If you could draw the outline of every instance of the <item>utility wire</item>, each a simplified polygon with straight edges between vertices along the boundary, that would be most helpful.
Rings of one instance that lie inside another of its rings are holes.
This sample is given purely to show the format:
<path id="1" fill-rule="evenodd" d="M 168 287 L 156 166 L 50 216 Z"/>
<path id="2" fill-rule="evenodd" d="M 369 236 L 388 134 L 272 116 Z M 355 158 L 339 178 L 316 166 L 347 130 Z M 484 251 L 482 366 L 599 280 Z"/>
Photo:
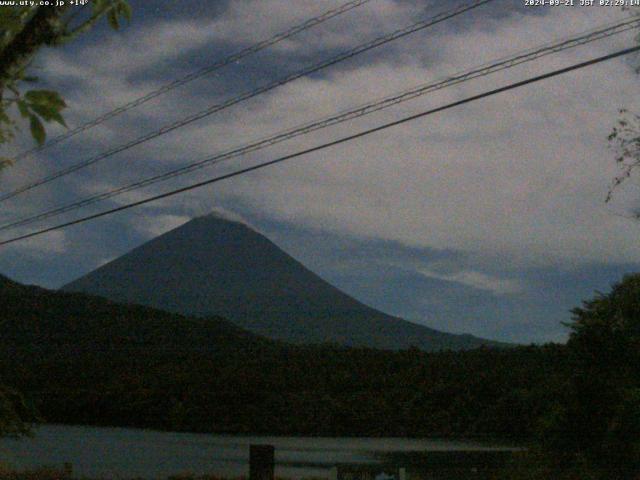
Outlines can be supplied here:
<path id="1" fill-rule="evenodd" d="M 639 51 L 640 46 L 635 46 L 566 67 L 501 87 L 413 115 L 347 136 L 310 148 L 303 150 L 252 166 L 177 189 L 134 202 L 40 230 L 8 239 L 0 242 L 0 246 L 9 244 L 81 223 L 182 193 L 280 163 L 369 135 L 399 125 L 446 110 L 528 85 L 537 82 L 600 63 Z"/>
<path id="2" fill-rule="evenodd" d="M 0 196 L 0 202 L 7 200 L 27 191 L 94 164 L 99 161 L 163 135 L 239 103 L 265 93 L 285 84 L 323 69 L 390 42 L 452 18 L 495 0 L 476 0 L 468 4 L 452 9 L 425 20 L 420 21 L 408 26 L 360 45 L 339 55 L 288 75 L 280 79 L 261 87 L 241 94 L 170 124 L 166 125 L 158 130 L 151 132 L 129 142 L 113 148 L 95 156 L 65 168 L 52 173 Z"/>
<path id="3" fill-rule="evenodd" d="M 640 27 L 640 19 L 636 18 L 599 27 L 569 38 L 514 54 L 454 75 L 437 82 L 419 86 L 395 95 L 360 106 L 323 119 L 314 121 L 257 141 L 154 176 L 77 201 L 62 205 L 41 213 L 0 225 L 0 231 L 11 229 L 46 219 L 138 189 L 220 163 L 227 160 L 260 150 L 292 138 L 367 115 L 426 94 L 497 72 L 559 52 L 605 38 L 620 34 L 626 31 Z"/>
<path id="4" fill-rule="evenodd" d="M 165 84 L 141 97 L 122 105 L 94 119 L 53 138 L 42 145 L 22 152 L 15 157 L 13 161 L 17 161 L 32 154 L 42 151 L 67 139 L 92 128 L 118 115 L 143 104 L 178 87 L 209 74 L 226 66 L 278 43 L 324 22 L 358 7 L 372 0 L 353 0 L 323 13 L 291 28 L 243 49 L 211 64 L 188 74 L 169 83 Z"/>

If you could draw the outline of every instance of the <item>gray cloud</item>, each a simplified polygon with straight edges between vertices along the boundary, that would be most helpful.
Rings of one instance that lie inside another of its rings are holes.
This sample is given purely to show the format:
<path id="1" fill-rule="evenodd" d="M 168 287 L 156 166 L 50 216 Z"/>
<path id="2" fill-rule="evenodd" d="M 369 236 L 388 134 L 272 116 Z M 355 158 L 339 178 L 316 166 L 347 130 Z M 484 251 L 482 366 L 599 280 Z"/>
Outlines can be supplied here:
<path id="1" fill-rule="evenodd" d="M 602 202 L 616 166 L 605 142 L 619 107 L 639 108 L 634 92 L 639 83 L 627 60 L 617 60 L 450 111 L 285 164 L 139 209 L 116 219 L 108 230 L 87 226 L 7 250 L 5 255 L 81 255 L 85 270 L 189 219 L 219 206 L 253 218 L 253 224 L 263 228 L 266 223 L 286 225 L 282 239 L 291 227 L 355 238 L 364 244 L 380 242 L 414 251 L 455 252 L 459 260 L 445 272 L 414 261 L 414 273 L 441 282 L 430 286 L 453 282 L 466 289 L 512 295 L 530 288 L 526 280 L 512 280 L 521 272 L 539 268 L 571 270 L 594 264 L 614 265 L 636 262 L 640 253 L 636 224 L 611 212 Z M 622 16 L 620 10 L 608 8 L 564 8 L 543 15 L 510 5 L 507 12 L 477 11 L 455 23 L 419 33 L 355 61 L 298 81 L 96 165 L 83 173 L 16 199 L 0 215 L 6 219 L 126 183 L 296 125 L 382 97 L 536 45 L 565 37 Z M 145 93 L 173 77 L 172 64 L 186 69 L 183 59 L 214 45 L 219 55 L 282 29 L 330 6 L 311 1 L 289 2 L 279 0 L 231 2 L 219 16 L 149 19 L 120 35 L 87 39 L 80 56 L 76 50 L 51 50 L 41 59 L 51 86 L 64 90 L 69 103 L 69 123 L 78 124 Z M 253 59 L 255 69 L 244 62 L 158 99 L 36 159 L 18 165 L 0 176 L 3 190 L 201 109 L 246 88 L 245 81 L 267 82 L 303 63 L 407 24 L 433 4 L 375 0 L 366 7 Z M 632 34 L 574 50 L 438 93 L 350 123 L 327 129 L 165 184 L 120 196 L 109 204 L 116 205 L 310 146 L 475 93 L 630 45 Z M 128 233 L 116 241 L 112 233 L 116 226 Z M 623 209 L 638 196 L 631 193 L 618 208 Z M 100 248 L 86 240 L 101 236 Z"/>

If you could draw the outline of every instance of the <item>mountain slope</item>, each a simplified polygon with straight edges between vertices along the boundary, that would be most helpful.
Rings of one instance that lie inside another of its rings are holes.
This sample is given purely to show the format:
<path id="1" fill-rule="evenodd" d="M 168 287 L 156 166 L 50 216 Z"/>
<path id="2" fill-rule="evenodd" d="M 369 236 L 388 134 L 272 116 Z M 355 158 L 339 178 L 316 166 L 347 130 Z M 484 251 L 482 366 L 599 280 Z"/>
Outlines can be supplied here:
<path id="1" fill-rule="evenodd" d="M 427 350 L 471 348 L 490 342 L 467 335 L 448 334 L 387 315 L 361 303 L 326 282 L 283 251 L 265 237 L 243 224 L 213 215 L 198 218 L 154 239 L 64 287 L 64 290 L 86 292 L 121 302 L 142 304 L 177 313 L 200 316 L 219 315 L 251 331 L 269 337 L 297 343 L 318 343 L 329 342 L 352 346 L 398 349 L 414 346 Z"/>
<path id="2" fill-rule="evenodd" d="M 0 383 L 21 392 L 47 422 L 80 425 L 99 425 L 238 434 L 277 435 L 420 437 L 522 435 L 528 433 L 542 402 L 552 402 L 558 395 L 550 395 L 558 372 L 566 368 L 564 348 L 551 346 L 430 353 L 415 350 L 387 351 L 329 346 L 294 346 L 259 338 L 220 319 L 186 317 L 136 305 L 122 305 L 81 293 L 67 293 L 20 285 L 0 277 Z"/>
<path id="3" fill-rule="evenodd" d="M 22 285 L 0 276 L 0 343 L 4 350 L 23 347 L 56 352 L 62 345 L 72 350 L 92 352 L 95 348 L 120 350 L 124 349 L 169 350 L 177 353 L 215 351 L 225 348 L 241 349 L 271 343 L 248 332 L 221 318 L 192 318 L 139 305 L 120 305 L 109 300 L 87 294 L 51 291 L 39 287 Z"/>

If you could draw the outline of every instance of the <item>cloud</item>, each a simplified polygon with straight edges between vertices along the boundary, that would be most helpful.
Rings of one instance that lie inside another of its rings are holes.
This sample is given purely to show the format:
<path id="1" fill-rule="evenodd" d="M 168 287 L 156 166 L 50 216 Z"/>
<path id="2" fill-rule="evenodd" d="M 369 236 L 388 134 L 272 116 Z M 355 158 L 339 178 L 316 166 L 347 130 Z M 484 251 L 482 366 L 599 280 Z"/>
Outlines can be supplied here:
<path id="1" fill-rule="evenodd" d="M 499 278 L 491 276 L 481 272 L 469 270 L 452 273 L 442 273 L 424 268 L 420 268 L 416 270 L 426 277 L 454 282 L 477 289 L 487 291 L 497 295 L 503 295 L 521 293 L 523 289 L 522 285 L 516 280 Z"/>
<path id="2" fill-rule="evenodd" d="M 377 35 L 382 31 L 392 29 L 396 25 L 408 22 L 416 13 L 415 6 L 392 0 L 377 0 L 334 18 L 319 26 L 274 45 L 272 51 L 296 55 L 304 55 L 320 49 L 330 50 L 338 48 L 352 48 L 355 40 L 372 34 Z M 260 2 L 240 1 L 231 2 L 225 13 L 214 22 L 211 29 L 218 41 L 235 44 L 252 44 L 271 37 L 276 33 L 285 31 L 342 4 L 334 0 L 322 2 L 311 0 L 298 0 L 294 8 L 289 0 L 269 0 Z"/>
<path id="3" fill-rule="evenodd" d="M 248 220 L 245 216 L 237 212 L 223 207 L 219 205 L 212 209 L 209 207 L 209 211 L 201 216 L 210 216 L 224 219 L 243 224 L 256 232 L 263 233 L 261 228 L 257 225 Z"/>
<path id="4" fill-rule="evenodd" d="M 506 260 L 514 265 L 554 265 L 608 261 L 617 262 L 634 261 L 640 252 L 634 226 L 609 214 L 602 202 L 613 171 L 606 148 L 606 136 L 616 114 L 616 106 L 634 102 L 628 95 L 638 79 L 620 60 L 465 107 L 295 161 L 233 182 L 233 187 L 222 187 L 238 194 L 238 190 L 255 205 L 282 220 L 318 225 L 367 237 L 401 241 L 407 245 L 457 249 Z M 385 87 L 392 91 L 432 75 L 429 69 L 418 69 L 413 65 L 395 69 L 381 63 L 350 71 L 338 71 L 329 78 L 294 83 L 269 97 L 262 108 L 252 112 L 256 124 L 248 126 L 232 121 L 221 127 L 223 132 L 247 131 L 304 111 L 307 116 L 359 102 L 363 97 L 381 94 Z M 529 66 L 458 89 L 452 89 L 359 124 L 360 128 L 463 97 L 483 89 L 610 51 L 616 48 L 618 40 L 563 54 Z M 518 45 L 525 43 L 523 19 L 515 19 L 493 33 L 481 32 L 479 45 L 492 52 L 503 52 L 497 42 Z M 439 44 L 470 45 L 470 49 L 445 48 L 443 55 L 458 66 L 477 63 L 472 32 L 445 36 Z M 538 38 L 548 31 L 566 37 L 567 25 L 577 24 L 567 18 L 537 20 Z M 360 129 L 351 125 L 295 142 L 294 151 Z M 284 151 L 276 149 L 269 159 Z"/>
<path id="5" fill-rule="evenodd" d="M 113 222 L 113 229 L 104 229 L 103 249 L 126 249 L 123 230 L 134 233 L 130 242 L 140 242 L 220 206 L 256 221 L 357 238 L 363 244 L 379 242 L 407 249 L 455 252 L 461 259 L 453 268 L 441 269 L 428 264 L 422 275 L 510 298 L 524 291 L 526 282 L 513 281 L 518 272 L 539 269 L 576 270 L 585 265 L 618 265 L 636 261 L 640 254 L 637 223 L 616 215 L 602 201 L 617 169 L 605 140 L 621 106 L 640 111 L 640 102 L 635 94 L 639 80 L 628 59 L 616 60 L 450 110 L 275 166 L 157 202 L 103 222 Z M 617 8 L 547 9 L 548 13 L 535 15 L 521 6 L 510 8 L 508 16 L 485 7 L 311 76 L 300 79 L 97 164 L 83 172 L 16 199 L 2 213 L 3 220 L 138 180 L 322 117 L 444 77 L 533 46 L 563 38 L 624 16 Z M 49 50 L 41 60 L 52 88 L 63 90 L 69 104 L 68 123 L 77 125 L 240 47 L 269 36 L 334 5 L 309 1 L 261 0 L 231 2 L 220 15 L 144 21 L 124 33 L 95 38 L 88 36 L 80 56 L 77 49 Z M 431 14 L 434 3 L 378 0 L 210 77 L 176 90 L 112 120 L 37 158 L 5 171 L 0 181 L 3 190 L 131 139 L 332 54 Z M 225 163 L 112 199 L 109 205 L 119 205 L 294 152 L 503 85 L 632 45 L 631 33 L 585 46 L 426 96 L 364 118 L 316 132 Z M 97 255 L 82 239 L 87 230 L 77 229 L 66 239 L 75 248 Z M 624 210 L 640 198 L 632 188 L 615 210 Z M 116 242 L 110 234 L 117 226 L 120 240 Z M 38 248 L 49 248 L 45 240 Z"/>
<path id="6" fill-rule="evenodd" d="M 68 243 L 66 237 L 65 232 L 61 231 L 53 231 L 41 236 L 33 237 L 27 239 L 10 245 L 3 248 L 11 254 L 16 255 L 20 254 L 29 257 L 33 257 L 46 258 L 52 255 L 57 255 L 65 253 L 68 247 Z"/>
<path id="7" fill-rule="evenodd" d="M 136 228 L 147 237 L 155 237 L 161 235 L 182 225 L 191 219 L 188 217 L 176 215 L 156 215 L 152 217 L 142 217 L 139 222 L 136 223 Z"/>
<path id="8" fill-rule="evenodd" d="M 269 217 L 371 238 L 382 238 L 417 247 L 450 248 L 494 259 L 503 258 L 513 265 L 550 265 L 599 261 L 633 261 L 640 252 L 634 226 L 610 214 L 601 202 L 613 172 L 604 140 L 615 118 L 617 105 L 634 104 L 628 94 L 638 79 L 620 60 L 488 99 L 292 161 L 287 164 L 232 180 L 213 188 L 219 198 L 237 197 Z M 158 171 L 161 165 L 185 164 L 258 137 L 441 77 L 495 57 L 503 57 L 509 52 L 532 46 L 532 39 L 566 37 L 569 30 L 582 31 L 614 16 L 613 10 L 567 9 L 555 16 L 514 15 L 487 29 L 479 24 L 467 25 L 465 29 L 424 32 L 394 44 L 393 51 L 352 68 L 338 67 L 319 77 L 305 78 L 142 146 L 97 166 L 90 175 L 101 172 L 101 182 L 115 184 Z M 245 165 L 308 147 L 471 94 L 609 51 L 625 43 L 619 39 L 575 50 L 455 88 L 451 88 L 372 116 L 306 136 L 209 170 L 185 177 L 170 185 L 179 185 L 232 169 L 234 163 Z M 116 70 L 108 72 L 102 45 L 94 46 L 88 63 L 73 57 L 50 57 L 54 73 L 64 71 L 107 85 L 108 98 L 119 100 L 131 95 Z M 268 27 L 277 30 L 290 21 L 285 2 L 275 0 L 256 3 L 236 2 L 217 20 L 213 34 L 225 39 L 254 17 L 273 18 Z M 173 100 L 125 118 L 91 137 L 107 139 L 140 129 L 140 114 L 148 125 L 162 124 L 176 112 L 176 104 L 202 108 L 188 92 L 178 92 Z M 149 44 L 154 39 L 182 45 L 173 32 L 186 21 L 180 19 L 174 26 L 165 22 L 143 28 L 138 44 L 117 44 L 121 58 L 142 56 L 141 50 L 150 47 L 141 66 L 132 61 L 126 69 L 142 69 L 165 58 Z M 392 2 L 371 2 L 367 15 L 384 16 L 391 8 L 393 19 L 410 17 L 411 5 Z M 190 23 L 195 39 L 205 39 L 210 26 L 207 19 Z M 324 38 L 312 45 L 317 52 L 333 46 L 333 40 Z M 294 12 L 304 17 L 315 4 L 309 1 Z M 207 203 L 210 194 L 194 192 L 189 198 Z M 342 35 L 350 35 L 345 23 L 335 22 Z M 349 42 L 354 45 L 362 32 L 352 32 Z M 136 169 L 118 167 L 125 161 L 135 163 Z M 411 58 L 411 52 L 419 52 L 420 63 Z"/>

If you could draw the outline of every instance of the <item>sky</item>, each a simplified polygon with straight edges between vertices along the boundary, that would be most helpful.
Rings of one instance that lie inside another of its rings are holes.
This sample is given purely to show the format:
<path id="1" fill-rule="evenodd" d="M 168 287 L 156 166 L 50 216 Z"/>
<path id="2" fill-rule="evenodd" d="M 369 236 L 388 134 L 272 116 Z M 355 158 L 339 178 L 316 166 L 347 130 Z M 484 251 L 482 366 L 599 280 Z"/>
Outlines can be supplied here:
<path id="1" fill-rule="evenodd" d="M 20 282 L 52 288 L 59 287 L 196 216 L 215 211 L 243 220 L 324 278 L 366 304 L 439 330 L 521 343 L 565 341 L 572 308 L 640 268 L 640 223 L 627 217 L 640 202 L 640 181 L 632 177 L 606 205 L 604 199 L 618 168 L 607 138 L 622 108 L 640 112 L 638 57 L 624 57 L 462 106 L 216 184 L 0 248 L 0 272 Z M 499 0 L 282 86 L 11 199 L 0 206 L 1 224 L 172 169 L 305 123 L 541 45 L 589 30 L 629 15 L 615 7 L 586 6 L 526 7 L 523 1 Z M 43 87 L 60 91 L 69 105 L 64 115 L 70 127 L 77 126 L 165 84 L 343 3 L 335 0 L 132 1 L 133 20 L 116 33 L 102 24 L 71 44 L 41 51 L 32 66 Z M 10 190 L 223 101 L 266 84 L 370 40 L 466 2 L 459 1 L 373 0 L 362 6 L 170 92 L 4 170 L 0 175 L 0 193 Z M 104 210 L 320 144 L 503 85 L 634 45 L 634 32 L 629 32 L 433 93 L 359 119 L 307 135 L 27 227 L 0 232 L 2 239 Z M 31 145 L 25 131 L 4 152 L 14 154 Z M 65 131 L 55 125 L 48 130 L 50 137 Z"/>

